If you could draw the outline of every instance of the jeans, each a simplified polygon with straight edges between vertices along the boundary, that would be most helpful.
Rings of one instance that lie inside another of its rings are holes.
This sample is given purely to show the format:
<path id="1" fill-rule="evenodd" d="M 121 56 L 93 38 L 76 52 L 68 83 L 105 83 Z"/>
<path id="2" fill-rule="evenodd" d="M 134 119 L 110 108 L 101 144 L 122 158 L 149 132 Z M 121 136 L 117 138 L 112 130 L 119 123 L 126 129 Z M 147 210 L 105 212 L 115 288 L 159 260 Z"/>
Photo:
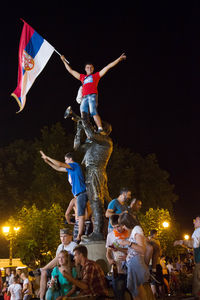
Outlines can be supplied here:
<path id="1" fill-rule="evenodd" d="M 115 296 L 116 299 L 119 300 L 124 300 L 124 294 L 126 290 L 126 285 L 127 275 L 125 274 L 118 274 L 118 276 L 116 278 L 112 277 L 112 285 Z"/>
<path id="2" fill-rule="evenodd" d="M 84 112 L 88 114 L 90 113 L 93 116 L 98 114 L 97 111 L 97 94 L 91 94 L 84 96 L 81 103 L 80 108 L 81 113 Z"/>

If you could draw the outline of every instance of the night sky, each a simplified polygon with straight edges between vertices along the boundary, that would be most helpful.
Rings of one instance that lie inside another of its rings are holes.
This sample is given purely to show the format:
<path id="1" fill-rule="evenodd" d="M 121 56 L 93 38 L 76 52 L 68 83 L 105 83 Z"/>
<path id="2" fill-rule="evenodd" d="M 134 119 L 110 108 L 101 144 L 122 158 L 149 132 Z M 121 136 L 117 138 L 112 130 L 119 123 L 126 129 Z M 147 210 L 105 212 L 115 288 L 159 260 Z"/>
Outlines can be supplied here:
<path id="1" fill-rule="evenodd" d="M 66 7 L 54 5 L 51 11 L 48 7 L 43 14 L 38 15 L 36 10 L 25 8 L 10 15 L 9 9 L 5 11 L 0 20 L 1 30 L 1 79 L 0 98 L 1 104 L 0 129 L 0 146 L 4 146 L 18 138 L 31 139 L 39 135 L 41 128 L 45 125 L 51 125 L 60 121 L 69 133 L 72 129 L 71 121 L 62 119 L 67 106 L 71 105 L 75 111 L 79 113 L 79 106 L 75 101 L 76 93 L 80 83 L 68 73 L 58 55 L 54 53 L 50 60 L 32 87 L 27 96 L 27 103 L 24 109 L 20 114 L 16 114 L 18 107 L 16 100 L 9 95 L 15 90 L 17 83 L 18 53 L 19 42 L 23 23 L 19 20 L 22 18 L 69 60 L 72 67 L 80 73 L 84 73 L 84 63 L 91 60 L 94 64 L 96 72 L 125 52 L 128 60 L 120 63 L 106 74 L 99 82 L 99 113 L 102 119 L 109 121 L 113 127 L 112 139 L 117 143 L 143 155 L 156 153 L 160 167 L 170 173 L 170 183 L 175 184 L 175 192 L 181 197 L 175 206 L 175 218 L 181 225 L 181 230 L 191 233 L 192 229 L 192 219 L 200 210 L 199 204 L 200 192 L 199 186 L 200 152 L 199 132 L 200 128 L 200 93 L 199 89 L 200 71 L 200 4 L 196 1 L 188 1 L 186 6 L 181 2 L 160 1 L 159 4 L 151 1 L 141 2 L 130 9 L 122 4 L 118 7 L 109 7 L 102 6 L 95 9 L 94 5 L 83 5 L 66 4 Z M 57 8 L 53 14 L 54 7 Z"/>

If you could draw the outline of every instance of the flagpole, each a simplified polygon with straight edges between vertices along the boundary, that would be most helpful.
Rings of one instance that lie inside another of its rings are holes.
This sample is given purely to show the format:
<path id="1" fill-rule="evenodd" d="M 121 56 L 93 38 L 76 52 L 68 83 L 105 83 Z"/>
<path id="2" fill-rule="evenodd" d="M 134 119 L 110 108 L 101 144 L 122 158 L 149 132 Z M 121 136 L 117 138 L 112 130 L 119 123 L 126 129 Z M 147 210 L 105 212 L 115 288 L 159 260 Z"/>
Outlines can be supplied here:
<path id="1" fill-rule="evenodd" d="M 54 48 L 54 51 L 60 56 L 62 55 Z M 69 64 L 70 64 L 68 60 L 67 62 L 66 58 L 65 61 Z"/>
<path id="2" fill-rule="evenodd" d="M 54 51 L 60 56 L 62 55 L 54 48 Z M 24 21 L 21 17 L 20 19 L 22 22 L 27 24 L 26 21 Z M 67 62 L 66 58 L 65 61 L 69 64 L 70 64 L 68 60 Z"/>

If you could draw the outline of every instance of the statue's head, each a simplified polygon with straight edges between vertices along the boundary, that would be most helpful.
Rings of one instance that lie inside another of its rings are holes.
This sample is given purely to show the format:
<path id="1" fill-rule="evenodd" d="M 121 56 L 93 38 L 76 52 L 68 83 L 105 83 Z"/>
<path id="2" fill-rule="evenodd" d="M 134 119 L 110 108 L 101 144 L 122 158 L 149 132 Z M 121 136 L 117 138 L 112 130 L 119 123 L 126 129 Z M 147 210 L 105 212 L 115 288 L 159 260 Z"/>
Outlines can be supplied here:
<path id="1" fill-rule="evenodd" d="M 106 121 L 102 121 L 102 126 L 104 131 L 107 136 L 112 132 L 112 128 L 111 124 L 110 124 L 107 122 Z"/>

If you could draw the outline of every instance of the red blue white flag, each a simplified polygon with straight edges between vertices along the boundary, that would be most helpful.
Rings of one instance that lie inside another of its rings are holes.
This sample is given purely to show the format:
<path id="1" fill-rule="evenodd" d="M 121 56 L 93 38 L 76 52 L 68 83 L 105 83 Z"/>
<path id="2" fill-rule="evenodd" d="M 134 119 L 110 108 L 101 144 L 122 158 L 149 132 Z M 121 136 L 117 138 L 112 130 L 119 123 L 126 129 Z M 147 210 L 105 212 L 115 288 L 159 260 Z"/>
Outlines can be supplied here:
<path id="1" fill-rule="evenodd" d="M 55 49 L 30 26 L 23 20 L 24 23 L 20 40 L 18 58 L 19 62 L 18 69 L 18 82 L 17 87 L 11 95 L 16 99 L 18 103 L 20 108 L 19 113 L 24 108 L 26 101 L 26 96 L 29 90 L 33 84 L 35 80 L 47 63 L 53 53 Z"/>

